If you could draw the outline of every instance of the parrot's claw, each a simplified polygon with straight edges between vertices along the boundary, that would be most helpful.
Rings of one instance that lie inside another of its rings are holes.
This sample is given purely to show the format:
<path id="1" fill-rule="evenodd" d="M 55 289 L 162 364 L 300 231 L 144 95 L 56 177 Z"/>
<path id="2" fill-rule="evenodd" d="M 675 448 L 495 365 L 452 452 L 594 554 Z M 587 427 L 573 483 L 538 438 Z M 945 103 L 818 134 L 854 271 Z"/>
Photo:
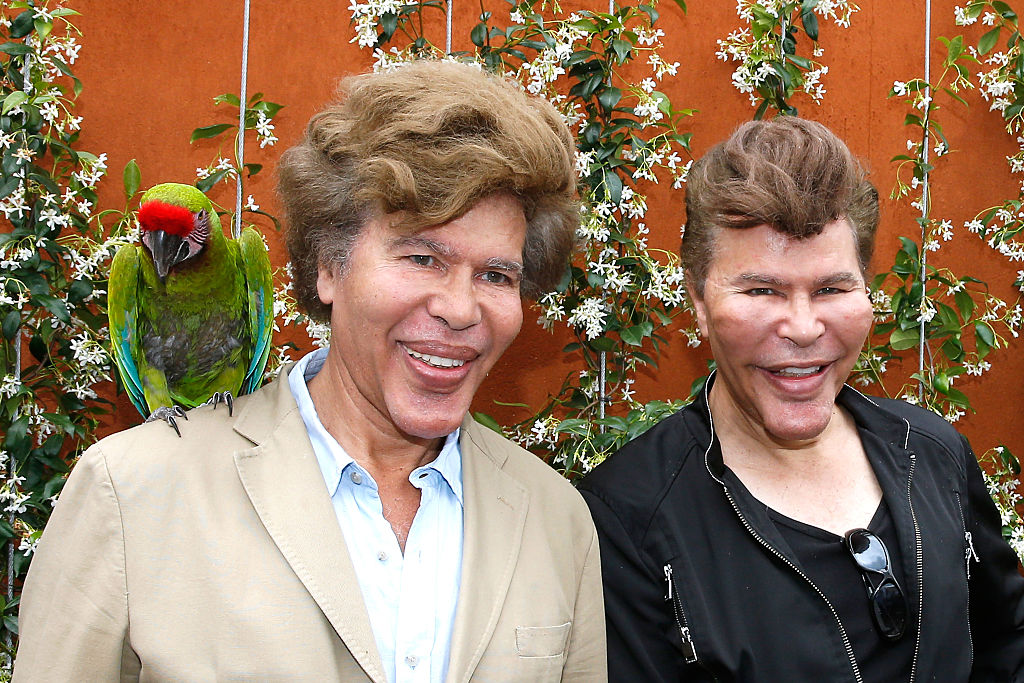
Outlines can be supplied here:
<path id="1" fill-rule="evenodd" d="M 181 406 L 175 405 L 173 406 L 162 406 L 156 409 L 145 421 L 148 422 L 159 420 L 165 421 L 176 433 L 181 438 L 181 434 L 176 419 L 179 417 L 188 420 L 187 415 Z"/>
<path id="2" fill-rule="evenodd" d="M 222 402 L 227 405 L 229 412 L 229 416 L 233 416 L 233 395 L 229 390 L 224 392 L 215 392 L 213 395 L 204 405 L 212 405 L 215 410 L 217 405 Z"/>

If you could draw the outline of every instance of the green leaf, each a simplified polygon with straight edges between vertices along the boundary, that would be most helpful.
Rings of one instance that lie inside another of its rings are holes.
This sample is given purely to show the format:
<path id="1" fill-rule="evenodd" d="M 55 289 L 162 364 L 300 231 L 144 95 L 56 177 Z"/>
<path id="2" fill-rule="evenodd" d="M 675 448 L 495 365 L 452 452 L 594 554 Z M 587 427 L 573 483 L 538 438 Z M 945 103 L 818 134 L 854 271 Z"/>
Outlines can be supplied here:
<path id="1" fill-rule="evenodd" d="M 34 28 L 34 11 L 30 9 L 26 9 L 13 20 L 10 27 L 9 36 L 16 39 L 26 37 Z"/>
<path id="2" fill-rule="evenodd" d="M 620 64 L 624 63 L 630 56 L 634 46 L 630 42 L 620 39 L 614 39 L 612 42 L 612 47 Z"/>
<path id="3" fill-rule="evenodd" d="M 813 41 L 817 41 L 819 36 L 819 25 L 817 17 L 810 8 L 804 8 L 801 13 L 801 22 L 808 37 Z"/>
<path id="4" fill-rule="evenodd" d="M 37 294 L 35 297 L 36 301 L 40 304 L 61 322 L 70 323 L 70 314 L 64 302 L 60 299 L 51 295 Z"/>
<path id="5" fill-rule="evenodd" d="M 899 328 L 893 330 L 890 336 L 890 344 L 894 350 L 900 351 L 912 348 L 918 345 L 920 338 L 920 329 L 916 327 L 904 330 Z"/>
<path id="6" fill-rule="evenodd" d="M 222 169 L 206 177 L 206 178 L 196 180 L 195 187 L 204 193 L 209 191 L 214 185 L 224 179 L 231 169 Z"/>
<path id="7" fill-rule="evenodd" d="M 478 47 L 482 47 L 485 45 L 487 36 L 487 27 L 485 23 L 482 22 L 475 25 L 472 29 L 470 35 L 471 42 Z"/>
<path id="8" fill-rule="evenodd" d="M 606 193 L 606 199 L 616 205 L 620 203 L 622 194 L 623 186 L 622 181 L 618 174 L 612 170 L 606 170 L 604 174 L 604 181 Z"/>
<path id="9" fill-rule="evenodd" d="M 13 340 L 21 324 L 21 316 L 19 310 L 10 310 L 4 319 L 2 325 L 2 332 L 4 337 L 9 341 Z"/>
<path id="10" fill-rule="evenodd" d="M 609 111 L 612 110 L 621 99 L 621 90 L 610 86 L 603 89 L 598 96 L 598 100 L 604 109 Z"/>
<path id="11" fill-rule="evenodd" d="M 473 417 L 477 422 L 486 427 L 499 434 L 503 434 L 500 424 L 492 417 L 484 413 L 478 412 L 473 413 Z"/>
<path id="12" fill-rule="evenodd" d="M 77 304 L 82 301 L 94 291 L 92 283 L 86 280 L 74 280 L 71 284 L 68 290 L 68 298 L 72 303 Z"/>
<path id="13" fill-rule="evenodd" d="M 644 333 L 640 326 L 631 326 L 620 331 L 620 338 L 626 343 L 632 346 L 642 346 L 644 337 Z"/>
<path id="14" fill-rule="evenodd" d="M 29 99 L 29 95 L 23 91 L 19 90 L 15 90 L 8 95 L 4 100 L 0 114 L 6 115 L 10 110 L 24 103 Z"/>
<path id="15" fill-rule="evenodd" d="M 1016 14 L 1008 4 L 1000 0 L 995 0 L 992 4 L 993 9 L 1000 13 L 1000 15 L 1007 19 L 1011 19 L 1016 18 Z"/>
<path id="16" fill-rule="evenodd" d="M 126 199 L 131 199 L 138 192 L 141 182 L 141 172 L 135 158 L 126 163 L 123 173 L 123 186 Z"/>
<path id="17" fill-rule="evenodd" d="M 587 344 L 594 350 L 598 351 L 611 352 L 615 350 L 616 344 L 614 340 L 608 337 L 601 336 L 587 342 Z"/>
<path id="18" fill-rule="evenodd" d="M 189 142 L 195 142 L 196 140 L 212 138 L 217 136 L 234 127 L 232 124 L 217 124 L 209 126 L 194 129 Z"/>
<path id="19" fill-rule="evenodd" d="M 996 347 L 996 340 L 993 329 L 991 327 L 987 322 L 981 321 L 975 323 L 975 331 L 977 340 L 983 342 L 990 347 Z"/>
<path id="20" fill-rule="evenodd" d="M 1000 27 L 996 27 L 982 35 L 978 42 L 978 50 L 979 54 L 984 55 L 988 53 L 995 45 L 1000 34 L 1001 29 Z"/>
<path id="21" fill-rule="evenodd" d="M 24 55 L 32 52 L 32 48 L 26 44 L 11 42 L 6 42 L 0 45 L 0 51 L 12 55 Z"/>
<path id="22" fill-rule="evenodd" d="M 387 12 L 381 16 L 379 24 L 382 33 L 382 37 L 386 40 L 390 39 L 397 29 L 398 23 L 398 16 L 393 12 Z"/>
<path id="23" fill-rule="evenodd" d="M 240 106 L 240 100 L 238 96 L 231 93 L 224 93 L 213 98 L 214 103 L 217 105 L 224 103 L 237 107 Z"/>

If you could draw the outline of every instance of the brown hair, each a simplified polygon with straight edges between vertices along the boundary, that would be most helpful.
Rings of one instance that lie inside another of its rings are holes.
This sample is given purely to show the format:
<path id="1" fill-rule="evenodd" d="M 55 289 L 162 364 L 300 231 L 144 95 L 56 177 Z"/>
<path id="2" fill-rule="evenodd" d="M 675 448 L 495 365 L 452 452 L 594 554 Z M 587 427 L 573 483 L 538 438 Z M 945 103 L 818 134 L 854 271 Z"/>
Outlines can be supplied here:
<path id="1" fill-rule="evenodd" d="M 680 255 L 689 281 L 699 296 L 703 296 L 704 283 L 713 257 L 716 231 L 721 228 L 744 229 L 766 224 L 784 234 L 799 238 L 820 234 L 826 224 L 845 217 L 853 228 L 861 271 L 866 273 L 871 259 L 879 217 L 877 192 L 859 163 L 840 139 L 822 124 L 793 117 L 781 117 L 771 121 L 752 121 L 741 126 L 725 141 L 715 146 L 692 167 L 687 179 L 686 200 L 687 218 Z"/>
<path id="2" fill-rule="evenodd" d="M 319 266 L 342 268 L 366 221 L 376 216 L 401 211 L 399 227 L 413 231 L 457 219 L 485 197 L 506 192 L 521 202 L 528 225 L 524 251 L 523 296 L 535 297 L 554 288 L 564 272 L 580 217 L 575 197 L 574 142 L 561 116 L 546 100 L 526 95 L 521 88 L 474 65 L 423 60 L 388 71 L 350 77 L 341 82 L 342 101 L 331 104 L 310 120 L 303 141 L 284 154 L 279 165 L 279 191 L 287 221 L 286 243 L 292 264 L 296 299 L 315 320 L 328 321 L 331 309 L 317 298 L 316 283 Z"/>

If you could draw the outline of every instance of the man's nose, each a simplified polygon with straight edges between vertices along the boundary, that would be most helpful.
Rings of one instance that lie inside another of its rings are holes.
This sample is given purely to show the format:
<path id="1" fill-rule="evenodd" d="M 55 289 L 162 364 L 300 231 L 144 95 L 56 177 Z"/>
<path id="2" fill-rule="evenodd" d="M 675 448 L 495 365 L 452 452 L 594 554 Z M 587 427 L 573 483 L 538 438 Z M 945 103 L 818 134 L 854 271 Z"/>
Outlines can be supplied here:
<path id="1" fill-rule="evenodd" d="M 465 329 L 480 323 L 482 318 L 478 291 L 471 275 L 459 273 L 447 278 L 428 299 L 427 310 L 430 315 L 444 322 L 449 329 L 458 330 Z"/>
<path id="2" fill-rule="evenodd" d="M 819 312 L 807 296 L 795 296 L 787 304 L 784 316 L 779 326 L 779 335 L 790 340 L 798 346 L 803 347 L 809 346 L 825 333 L 825 325 Z"/>

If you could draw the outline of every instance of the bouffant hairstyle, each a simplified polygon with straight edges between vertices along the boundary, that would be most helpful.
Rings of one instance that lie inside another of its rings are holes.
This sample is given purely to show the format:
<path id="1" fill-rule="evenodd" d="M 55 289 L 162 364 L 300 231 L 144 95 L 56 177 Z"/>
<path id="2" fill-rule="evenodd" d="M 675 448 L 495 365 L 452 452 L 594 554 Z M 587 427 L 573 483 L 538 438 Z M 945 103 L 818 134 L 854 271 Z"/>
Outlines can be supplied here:
<path id="1" fill-rule="evenodd" d="M 524 249 L 523 297 L 535 298 L 555 287 L 564 273 L 579 221 L 573 140 L 561 116 L 546 100 L 529 96 L 518 86 L 471 64 L 423 60 L 382 72 L 349 77 L 342 82 L 340 99 L 311 118 L 302 141 L 282 155 L 278 188 L 287 223 L 286 242 L 292 265 L 295 297 L 313 319 L 329 321 L 330 307 L 319 300 L 315 286 L 319 267 L 344 269 L 347 258 L 363 227 L 373 218 L 398 212 L 395 228 L 411 232 L 455 220 L 487 196 L 505 193 L 521 201 L 528 226 Z"/>
<path id="2" fill-rule="evenodd" d="M 827 223 L 845 217 L 853 228 L 861 271 L 866 274 L 872 255 L 879 216 L 877 191 L 867 179 L 865 171 L 843 142 L 821 123 L 791 117 L 781 117 L 771 121 L 753 121 L 740 126 L 727 140 L 715 146 L 692 167 L 687 179 L 686 199 L 687 219 L 682 244 L 681 255 L 689 283 L 699 297 L 703 295 L 705 281 L 714 253 L 716 231 L 722 229 L 744 229 L 766 224 L 784 234 L 801 239 L 820 234 Z"/>

